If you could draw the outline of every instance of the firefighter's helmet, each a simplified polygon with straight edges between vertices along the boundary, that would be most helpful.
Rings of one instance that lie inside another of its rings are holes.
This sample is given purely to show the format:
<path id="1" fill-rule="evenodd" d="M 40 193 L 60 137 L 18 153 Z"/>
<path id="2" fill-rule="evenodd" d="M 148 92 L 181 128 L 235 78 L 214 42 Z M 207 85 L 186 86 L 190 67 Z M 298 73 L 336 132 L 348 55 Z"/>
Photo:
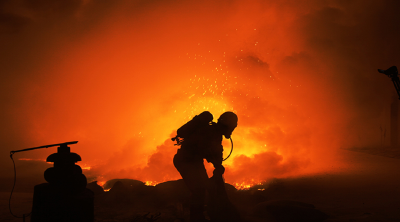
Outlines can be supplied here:
<path id="1" fill-rule="evenodd" d="M 226 130 L 225 129 L 224 135 L 226 138 L 230 138 L 230 136 L 235 128 L 237 127 L 238 119 L 237 115 L 234 113 L 229 111 L 224 113 L 219 117 L 219 118 L 217 123 L 223 125 Z"/>

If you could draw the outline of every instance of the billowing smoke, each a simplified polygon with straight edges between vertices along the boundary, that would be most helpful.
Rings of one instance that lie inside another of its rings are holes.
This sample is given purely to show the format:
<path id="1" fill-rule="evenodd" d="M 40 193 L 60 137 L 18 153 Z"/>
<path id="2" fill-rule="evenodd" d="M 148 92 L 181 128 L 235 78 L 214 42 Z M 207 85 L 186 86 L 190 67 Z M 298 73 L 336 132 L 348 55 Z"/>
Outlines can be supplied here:
<path id="1" fill-rule="evenodd" d="M 234 152 L 227 162 L 226 181 L 232 183 L 256 183 L 272 177 L 280 177 L 332 170 L 341 164 L 337 159 L 336 150 L 343 147 L 382 145 L 382 130 L 389 128 L 388 109 L 395 92 L 389 79 L 375 70 L 395 65 L 399 58 L 397 1 L 243 1 L 131 1 L 57 0 L 27 1 L 21 0 L 0 2 L 0 29 L 1 113 L 3 177 L 11 177 L 11 163 L 6 159 L 10 150 L 75 140 L 80 142 L 70 148 L 82 156 L 82 166 L 92 167 L 84 173 L 91 179 L 104 180 L 120 177 L 157 182 L 180 178 L 172 163 L 172 158 L 177 148 L 169 139 L 176 129 L 197 114 L 205 110 L 212 111 L 216 120 L 223 111 L 233 110 L 239 115 L 239 125 L 233 134 Z M 19 158 L 43 159 L 55 150 L 48 149 L 17 154 Z M 230 152 L 230 143 L 224 140 L 225 156 Z"/>

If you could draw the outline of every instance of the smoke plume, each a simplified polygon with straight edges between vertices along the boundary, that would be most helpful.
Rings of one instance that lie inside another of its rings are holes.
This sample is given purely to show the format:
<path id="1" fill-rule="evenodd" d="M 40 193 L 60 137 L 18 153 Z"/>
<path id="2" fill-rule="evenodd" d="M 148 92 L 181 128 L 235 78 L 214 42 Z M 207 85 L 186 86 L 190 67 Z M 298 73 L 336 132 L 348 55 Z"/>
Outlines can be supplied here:
<path id="1" fill-rule="evenodd" d="M 378 68 L 387 69 L 399 60 L 398 1 L 341 1 L 337 0 L 317 1 L 200 1 L 117 1 L 71 0 L 9 1 L 0 2 L 0 83 L 2 147 L 2 176 L 8 178 L 12 176 L 12 167 L 8 157 L 8 151 L 48 144 L 77 140 L 79 144 L 71 145 L 71 150 L 82 156 L 81 166 L 91 166 L 85 173 L 91 179 L 104 180 L 120 177 L 160 182 L 181 177 L 172 165 L 172 158 L 177 148 L 169 139 L 180 126 L 204 110 L 212 112 L 216 120 L 223 111 L 235 111 L 239 117 L 239 126 L 233 133 L 234 153 L 226 162 L 226 181 L 232 183 L 256 183 L 272 177 L 283 177 L 331 170 L 341 164 L 337 159 L 336 150 L 343 147 L 381 145 L 381 130 L 389 127 L 388 110 L 395 93 L 390 79 L 377 72 Z M 47 149 L 15 154 L 15 158 L 43 159 L 55 150 Z M 230 143 L 224 140 L 225 156 L 230 152 Z M 41 164 L 36 164 L 38 173 L 43 168 Z"/>

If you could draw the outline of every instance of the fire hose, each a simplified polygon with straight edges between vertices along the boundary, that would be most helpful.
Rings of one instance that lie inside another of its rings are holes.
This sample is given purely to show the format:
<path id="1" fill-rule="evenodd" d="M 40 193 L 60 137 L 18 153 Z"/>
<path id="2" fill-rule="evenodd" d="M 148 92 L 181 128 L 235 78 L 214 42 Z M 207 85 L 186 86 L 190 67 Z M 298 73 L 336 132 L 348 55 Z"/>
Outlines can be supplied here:
<path id="1" fill-rule="evenodd" d="M 224 159 L 222 160 L 224 161 L 228 159 L 231 155 L 233 151 L 233 142 L 231 137 L 230 136 L 231 146 L 231 150 L 228 156 Z"/>
<path id="2" fill-rule="evenodd" d="M 13 217 L 14 216 L 16 218 L 23 218 L 23 221 L 25 222 L 25 218 L 30 216 L 32 212 L 31 212 L 27 214 L 23 214 L 22 216 L 18 216 L 13 213 L 11 209 L 11 200 L 12 196 L 16 183 L 16 168 L 14 160 L 12 156 L 14 153 L 12 152 L 14 151 L 10 152 L 10 157 L 13 163 L 14 169 L 14 181 L 12 189 L 10 194 L 9 201 L 9 210 Z"/>

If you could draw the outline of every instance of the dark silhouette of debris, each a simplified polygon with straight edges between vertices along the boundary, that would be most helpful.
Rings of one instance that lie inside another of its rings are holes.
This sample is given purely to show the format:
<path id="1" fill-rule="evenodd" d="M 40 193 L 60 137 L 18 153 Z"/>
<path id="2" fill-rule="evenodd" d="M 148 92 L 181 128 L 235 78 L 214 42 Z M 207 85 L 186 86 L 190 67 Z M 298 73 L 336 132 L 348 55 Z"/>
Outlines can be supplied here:
<path id="1" fill-rule="evenodd" d="M 57 152 L 50 155 L 46 161 L 55 163 L 53 167 L 47 169 L 44 174 L 44 177 L 48 183 L 39 184 L 34 187 L 33 203 L 31 221 L 34 222 L 60 221 L 67 222 L 87 222 L 94 221 L 94 193 L 86 187 L 87 183 L 86 176 L 82 174 L 82 168 L 74 163 L 81 160 L 81 158 L 78 154 L 70 152 L 70 148 L 66 145 L 76 143 L 76 141 L 74 142 L 64 143 L 59 146 Z"/>
<path id="2" fill-rule="evenodd" d="M 88 183 L 86 187 L 94 193 L 94 195 L 104 194 L 103 193 L 105 192 L 103 188 L 99 185 L 98 186 L 97 181 L 92 181 L 94 182 Z"/>
<path id="3" fill-rule="evenodd" d="M 167 181 L 156 185 L 155 187 L 155 191 L 160 204 L 175 203 L 186 203 L 188 200 L 190 196 L 190 192 L 185 183 L 182 179 L 178 180 L 172 181 Z"/>
<path id="4" fill-rule="evenodd" d="M 127 186 L 129 186 L 133 188 L 144 187 L 146 186 L 144 182 L 138 180 L 130 179 L 113 179 L 106 182 L 103 187 L 105 189 L 109 189 L 113 187 L 115 183 L 119 181 L 120 182 Z"/>
<path id="5" fill-rule="evenodd" d="M 257 204 L 254 208 L 254 215 L 271 221 L 282 222 L 294 222 L 292 221 L 301 222 L 321 222 L 329 218 L 326 214 L 316 209 L 315 209 L 314 205 L 296 201 L 286 200 L 275 200 L 273 201 L 268 201 L 261 203 Z"/>
<path id="6" fill-rule="evenodd" d="M 271 197 L 278 198 L 282 198 L 286 193 L 290 194 L 291 190 L 304 187 L 296 183 L 289 185 L 296 181 L 277 179 L 263 185 L 258 185 L 246 190 L 238 190 L 230 184 L 224 183 L 223 187 L 218 187 L 218 189 L 225 189 L 225 192 L 210 192 L 207 198 L 205 210 L 205 218 L 209 217 L 214 222 L 234 222 L 239 220 L 246 222 L 271 221 L 279 222 L 294 221 L 299 221 L 320 222 L 327 218 L 327 215 L 318 210 L 311 204 L 289 200 L 272 200 Z M 190 191 L 183 180 L 168 181 L 152 186 L 143 185 L 144 183 L 133 180 L 125 179 L 121 180 L 115 179 L 112 182 L 113 186 L 108 192 L 100 193 L 95 197 L 96 202 L 97 216 L 103 219 L 97 221 L 118 221 L 141 222 L 157 221 L 158 222 L 170 221 L 177 222 L 190 221 Z M 215 183 L 216 186 L 221 186 L 221 183 Z M 230 201 L 225 203 L 220 203 L 220 201 Z M 226 195 L 224 198 L 218 195 Z"/>
<path id="7" fill-rule="evenodd" d="M 154 222 L 158 220 L 160 218 L 161 214 L 162 213 L 151 214 L 149 213 L 151 212 L 147 213 L 143 215 L 138 215 L 132 220 L 129 222 Z"/>

